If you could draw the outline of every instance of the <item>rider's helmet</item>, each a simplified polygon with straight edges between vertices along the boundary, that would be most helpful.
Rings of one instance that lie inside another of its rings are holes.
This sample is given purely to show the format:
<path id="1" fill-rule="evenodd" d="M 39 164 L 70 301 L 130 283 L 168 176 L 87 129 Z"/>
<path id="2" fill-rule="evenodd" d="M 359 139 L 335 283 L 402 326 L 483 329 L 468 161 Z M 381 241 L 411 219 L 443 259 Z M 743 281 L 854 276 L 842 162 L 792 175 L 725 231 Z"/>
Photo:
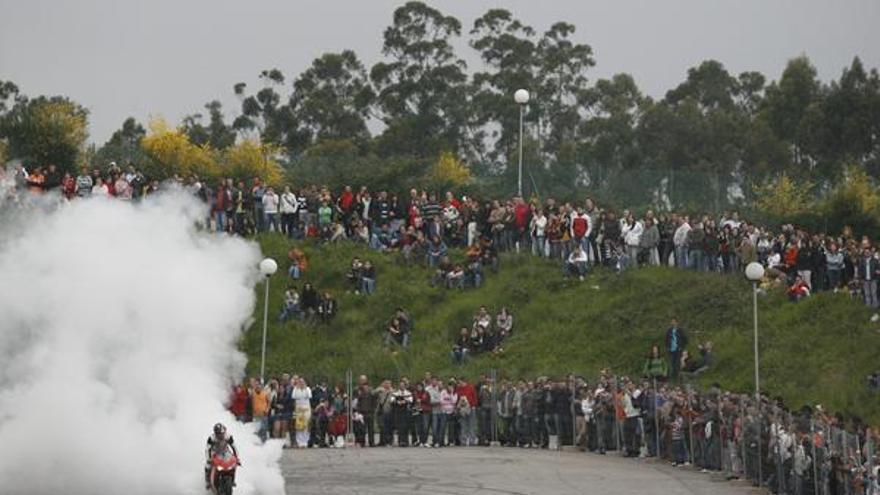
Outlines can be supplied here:
<path id="1" fill-rule="evenodd" d="M 224 437 L 226 432 L 226 427 L 221 423 L 216 423 L 213 428 L 214 434 L 215 436 L 220 437 Z"/>

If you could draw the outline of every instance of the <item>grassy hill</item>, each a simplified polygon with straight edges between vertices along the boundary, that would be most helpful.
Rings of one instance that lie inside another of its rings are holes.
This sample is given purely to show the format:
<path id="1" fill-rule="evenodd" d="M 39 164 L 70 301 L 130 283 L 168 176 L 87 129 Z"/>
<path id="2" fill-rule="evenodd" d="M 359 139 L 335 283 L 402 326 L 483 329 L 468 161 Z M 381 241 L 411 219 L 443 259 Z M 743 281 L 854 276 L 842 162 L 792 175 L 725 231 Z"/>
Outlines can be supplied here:
<path id="1" fill-rule="evenodd" d="M 639 374 L 650 344 L 662 342 L 669 319 L 676 315 L 689 335 L 694 353 L 699 341 L 712 340 L 718 364 L 699 379 L 705 385 L 716 381 L 729 390 L 753 391 L 752 306 L 750 285 L 740 277 L 702 274 L 664 268 L 641 269 L 619 275 L 600 269 L 583 281 L 564 280 L 557 264 L 523 255 L 504 255 L 498 275 L 489 274 L 483 288 L 460 291 L 429 287 L 427 268 L 401 266 L 399 255 L 377 253 L 359 246 L 299 243 L 311 265 L 305 278 L 321 290 L 330 290 L 339 300 L 340 314 L 329 324 L 276 323 L 287 281 L 287 251 L 292 245 L 280 236 L 268 234 L 260 239 L 264 254 L 279 260 L 280 268 L 271 285 L 267 361 L 267 373 L 290 371 L 341 380 L 347 369 L 377 377 L 418 376 L 428 369 L 443 376 L 455 373 L 473 376 L 495 367 L 502 376 L 563 375 L 574 372 L 593 377 L 600 368 L 610 367 L 622 373 Z M 759 298 L 762 391 L 781 396 L 792 406 L 820 403 L 833 410 L 852 412 L 880 422 L 880 396 L 865 389 L 865 376 L 880 367 L 880 335 L 870 321 L 871 311 L 842 294 L 823 293 L 796 304 L 775 293 Z M 449 353 L 457 328 L 470 324 L 472 313 L 483 304 L 494 314 L 505 304 L 515 317 L 514 335 L 506 342 L 504 356 L 478 356 L 462 367 L 451 364 Z M 409 350 L 393 353 L 381 344 L 385 325 L 397 305 L 408 309 L 416 325 Z M 345 274 L 354 255 L 372 260 L 377 267 L 378 289 L 372 297 L 347 293 Z M 259 299 L 253 323 L 241 342 L 249 357 L 250 371 L 259 373 L 262 303 Z"/>

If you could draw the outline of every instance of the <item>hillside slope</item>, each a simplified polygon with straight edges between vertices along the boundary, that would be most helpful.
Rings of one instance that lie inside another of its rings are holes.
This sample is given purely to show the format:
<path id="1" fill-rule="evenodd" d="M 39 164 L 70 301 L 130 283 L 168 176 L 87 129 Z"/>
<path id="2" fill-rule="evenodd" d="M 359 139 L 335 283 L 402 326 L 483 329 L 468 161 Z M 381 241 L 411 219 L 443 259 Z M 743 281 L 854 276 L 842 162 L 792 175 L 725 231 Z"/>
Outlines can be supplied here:
<path id="1" fill-rule="evenodd" d="M 688 333 L 694 353 L 699 341 L 712 340 L 718 364 L 699 379 L 704 384 L 717 382 L 727 389 L 749 392 L 753 389 L 752 308 L 750 285 L 739 277 L 686 272 L 664 268 L 643 269 L 618 275 L 599 269 L 584 281 L 564 280 L 556 264 L 526 256 L 505 255 L 498 274 L 489 274 L 482 289 L 458 291 L 430 287 L 428 269 L 400 265 L 399 255 L 386 255 L 348 244 L 322 245 L 309 242 L 297 244 L 307 253 L 311 267 L 305 278 L 322 291 L 329 290 L 339 299 L 340 313 L 330 324 L 276 323 L 286 285 L 287 252 L 291 244 L 279 236 L 265 235 L 260 241 L 265 254 L 279 260 L 280 269 L 271 284 L 267 363 L 267 373 L 290 371 L 340 380 L 348 369 L 376 377 L 417 376 L 428 370 L 444 376 L 454 373 L 473 376 L 492 368 L 505 377 L 582 373 L 589 378 L 606 366 L 623 373 L 639 374 L 650 344 L 661 343 L 670 318 L 676 315 Z M 841 294 L 822 294 L 793 305 L 780 293 L 759 298 L 762 390 L 784 397 L 791 406 L 818 403 L 880 422 L 880 396 L 865 389 L 865 376 L 879 367 L 880 336 L 870 322 L 870 310 Z M 483 304 L 494 314 L 505 304 L 515 316 L 514 335 L 506 343 L 503 357 L 474 357 L 463 368 L 452 364 L 448 355 L 457 329 L 470 323 L 472 313 Z M 393 353 L 382 347 L 384 327 L 396 306 L 404 306 L 413 317 L 416 326 L 410 350 Z M 345 276 L 353 255 L 372 260 L 378 269 L 378 290 L 372 297 L 347 293 Z M 253 373 L 259 370 L 262 306 L 259 299 L 254 321 L 242 341 Z"/>

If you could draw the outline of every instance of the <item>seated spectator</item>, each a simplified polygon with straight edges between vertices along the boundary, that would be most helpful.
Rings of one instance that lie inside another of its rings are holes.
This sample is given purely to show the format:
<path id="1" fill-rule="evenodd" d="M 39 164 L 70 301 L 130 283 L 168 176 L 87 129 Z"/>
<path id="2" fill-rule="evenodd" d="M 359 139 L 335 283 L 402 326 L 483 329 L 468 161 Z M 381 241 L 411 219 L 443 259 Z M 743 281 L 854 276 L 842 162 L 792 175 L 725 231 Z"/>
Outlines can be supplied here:
<path id="1" fill-rule="evenodd" d="M 454 267 L 449 258 L 444 255 L 439 262 L 430 282 L 431 286 L 445 285 L 447 280 L 448 273 L 452 271 Z"/>
<path id="2" fill-rule="evenodd" d="M 288 286 L 288 287 L 284 294 L 284 306 L 278 320 L 283 323 L 293 317 L 300 315 L 300 297 L 294 286 Z"/>
<path id="3" fill-rule="evenodd" d="M 478 328 L 482 329 L 484 332 L 490 327 L 491 323 L 491 317 L 488 312 L 486 306 L 481 306 L 475 314 L 473 318 L 473 327 L 475 331 Z"/>
<path id="4" fill-rule="evenodd" d="M 395 312 L 395 318 L 398 320 L 399 326 L 402 336 L 401 340 L 404 347 L 408 347 L 410 342 L 411 335 L 414 327 L 413 321 L 410 315 L 402 308 L 398 307 Z"/>
<path id="5" fill-rule="evenodd" d="M 308 263 L 307 258 L 304 252 L 297 248 L 292 248 L 288 253 L 288 258 L 290 262 L 290 267 L 288 271 L 290 278 L 295 279 L 299 279 L 308 269 Z"/>
<path id="6" fill-rule="evenodd" d="M 446 257 L 447 249 L 446 244 L 437 236 L 433 236 L 427 247 L 427 263 L 429 267 L 437 266 L 444 257 Z"/>
<path id="7" fill-rule="evenodd" d="M 566 261 L 566 276 L 578 276 L 579 280 L 583 281 L 587 271 L 588 258 L 586 253 L 580 245 L 577 245 L 573 251 L 569 255 Z"/>
<path id="8" fill-rule="evenodd" d="M 308 282 L 304 284 L 302 292 L 300 296 L 300 302 L 303 314 L 303 316 L 309 317 L 313 317 L 318 314 L 319 306 L 319 297 L 317 292 L 312 285 L 312 284 Z"/>
<path id="9" fill-rule="evenodd" d="M 346 275 L 346 278 L 350 285 L 353 292 L 359 294 L 362 288 L 362 279 L 363 264 L 358 257 L 353 257 L 351 264 L 350 269 Z"/>
<path id="10" fill-rule="evenodd" d="M 336 299 L 328 292 L 324 292 L 320 300 L 318 308 L 318 313 L 322 322 L 329 322 L 336 314 L 338 309 Z"/>
<path id="11" fill-rule="evenodd" d="M 788 288 L 788 293 L 790 300 L 796 302 L 810 295 L 810 288 L 799 274 L 795 279 L 794 283 Z"/>
<path id="12" fill-rule="evenodd" d="M 446 287 L 449 289 L 455 288 L 460 289 L 464 289 L 465 276 L 465 272 L 461 265 L 455 265 L 446 275 Z"/>
<path id="13" fill-rule="evenodd" d="M 499 336 L 502 341 L 512 334 L 513 320 L 513 316 L 508 311 L 507 307 L 503 307 L 496 317 L 496 326 Z"/>
<path id="14" fill-rule="evenodd" d="M 481 240 L 480 251 L 481 251 L 482 265 L 484 267 L 488 266 L 492 271 L 493 273 L 497 273 L 499 266 L 499 262 L 497 249 L 494 240 L 487 236 L 483 236 Z"/>
<path id="15" fill-rule="evenodd" d="M 403 346 L 405 341 L 404 338 L 404 333 L 399 319 L 395 316 L 390 321 L 386 329 L 384 342 L 386 346 L 390 346 L 393 343 Z"/>
<path id="16" fill-rule="evenodd" d="M 482 268 L 482 264 L 479 258 L 469 262 L 465 274 L 465 283 L 475 288 L 481 287 L 483 277 Z"/>
<path id="17" fill-rule="evenodd" d="M 471 339 L 470 338 L 470 333 L 466 327 L 462 327 L 458 336 L 453 346 L 452 353 L 452 359 L 455 364 L 462 364 L 466 359 L 470 352 Z"/>
<path id="18" fill-rule="evenodd" d="M 367 260 L 364 263 L 360 272 L 361 280 L 361 292 L 366 295 L 370 295 L 374 293 L 376 289 L 376 270 L 371 261 Z"/>

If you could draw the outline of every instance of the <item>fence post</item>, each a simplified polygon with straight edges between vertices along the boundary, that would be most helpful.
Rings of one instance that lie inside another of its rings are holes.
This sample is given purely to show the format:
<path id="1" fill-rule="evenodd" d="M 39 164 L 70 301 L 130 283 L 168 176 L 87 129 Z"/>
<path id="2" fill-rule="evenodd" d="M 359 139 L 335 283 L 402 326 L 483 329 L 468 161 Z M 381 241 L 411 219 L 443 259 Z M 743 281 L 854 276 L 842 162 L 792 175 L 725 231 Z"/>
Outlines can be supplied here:
<path id="1" fill-rule="evenodd" d="M 694 466 L 695 459 L 694 454 L 693 421 L 692 390 L 692 386 L 689 382 L 687 385 L 687 395 L 688 425 L 689 452 L 688 455 L 689 463 Z"/>
<path id="2" fill-rule="evenodd" d="M 491 415 L 490 422 L 492 432 L 489 440 L 491 444 L 497 442 L 497 426 L 496 422 L 497 410 L 497 393 L 499 384 L 497 378 L 497 370 L 494 368 L 490 368 L 490 377 L 492 381 L 492 402 L 490 410 Z"/>
<path id="3" fill-rule="evenodd" d="M 571 431 L 572 435 L 572 447 L 576 449 L 577 447 L 576 442 L 577 444 L 577 423 L 575 406 L 575 402 L 577 399 L 576 394 L 575 375 L 573 372 L 569 374 L 569 382 L 571 395 L 570 406 L 571 421 L 572 429 Z"/>
<path id="4" fill-rule="evenodd" d="M 346 393 L 348 398 L 347 403 L 347 413 L 346 436 L 346 445 L 354 445 L 353 420 L 353 373 L 350 367 L 346 373 Z"/>
<path id="5" fill-rule="evenodd" d="M 660 459 L 659 426 L 658 394 L 657 391 L 656 376 L 652 377 L 653 385 L 653 394 L 652 401 L 653 399 L 654 419 L 654 427 L 655 445 L 654 454 L 656 458 Z"/>
<path id="6" fill-rule="evenodd" d="M 810 438 L 812 453 L 813 486 L 813 495 L 820 495 L 819 489 L 818 470 L 818 461 L 816 445 L 816 437 L 815 420 L 811 415 L 810 422 L 810 428 L 811 434 Z"/>

